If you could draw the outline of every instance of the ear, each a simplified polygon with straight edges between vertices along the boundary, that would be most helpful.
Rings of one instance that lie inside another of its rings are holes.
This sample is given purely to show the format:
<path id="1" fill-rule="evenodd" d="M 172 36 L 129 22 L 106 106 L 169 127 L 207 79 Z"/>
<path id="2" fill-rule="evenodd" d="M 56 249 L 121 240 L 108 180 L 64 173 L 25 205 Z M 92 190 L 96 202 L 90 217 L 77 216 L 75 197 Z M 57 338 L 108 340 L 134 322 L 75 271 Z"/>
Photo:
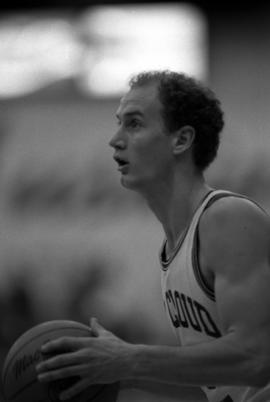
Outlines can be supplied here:
<path id="1" fill-rule="evenodd" d="M 177 155 L 182 153 L 190 148 L 191 148 L 195 138 L 195 129 L 191 126 L 186 125 L 182 127 L 178 130 L 173 133 L 172 136 L 173 136 L 172 141 L 173 151 L 174 155 Z"/>

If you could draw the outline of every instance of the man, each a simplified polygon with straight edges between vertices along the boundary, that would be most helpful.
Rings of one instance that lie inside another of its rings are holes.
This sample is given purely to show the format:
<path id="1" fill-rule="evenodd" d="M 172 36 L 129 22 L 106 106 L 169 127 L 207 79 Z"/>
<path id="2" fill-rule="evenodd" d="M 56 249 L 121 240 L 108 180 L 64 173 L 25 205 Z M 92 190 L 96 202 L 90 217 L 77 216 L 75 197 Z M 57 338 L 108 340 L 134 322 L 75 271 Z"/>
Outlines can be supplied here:
<path id="1" fill-rule="evenodd" d="M 164 228 L 165 238 L 160 254 L 163 298 L 169 320 L 179 342 L 179 346 L 135 345 L 127 343 L 107 331 L 92 318 L 91 326 L 94 337 L 88 339 L 62 338 L 44 345 L 43 352 L 61 353 L 37 366 L 39 381 L 48 381 L 76 375 L 81 378 L 75 385 L 63 393 L 62 397 L 67 399 L 94 383 L 122 382 L 155 389 L 161 382 L 165 389 L 185 385 L 202 387 L 210 402 L 270 402 L 270 316 L 269 217 L 256 203 L 242 196 L 225 191 L 211 189 L 204 179 L 204 171 L 215 158 L 219 143 L 219 136 L 223 126 L 223 115 L 219 102 L 211 91 L 193 79 L 182 74 L 167 71 L 143 73 L 132 79 L 129 92 L 122 98 L 117 114 L 119 128 L 109 143 L 114 149 L 114 158 L 118 165 L 123 186 L 141 193 Z"/>

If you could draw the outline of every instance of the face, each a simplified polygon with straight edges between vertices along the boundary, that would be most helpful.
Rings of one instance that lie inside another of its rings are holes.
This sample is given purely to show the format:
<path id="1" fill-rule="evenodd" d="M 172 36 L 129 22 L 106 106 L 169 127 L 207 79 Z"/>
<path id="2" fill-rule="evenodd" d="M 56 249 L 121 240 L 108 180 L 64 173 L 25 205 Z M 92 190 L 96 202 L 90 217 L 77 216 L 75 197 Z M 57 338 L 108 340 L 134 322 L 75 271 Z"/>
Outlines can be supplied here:
<path id="1" fill-rule="evenodd" d="M 110 141 L 110 145 L 115 149 L 114 158 L 118 165 L 118 169 L 121 174 L 121 182 L 125 187 L 139 191 L 149 191 L 153 186 L 157 186 L 167 180 L 172 161 L 171 143 L 170 137 L 166 131 L 161 114 L 162 106 L 159 100 L 157 89 L 155 85 L 131 89 L 122 99 L 116 114 L 118 126 L 118 130 Z"/>

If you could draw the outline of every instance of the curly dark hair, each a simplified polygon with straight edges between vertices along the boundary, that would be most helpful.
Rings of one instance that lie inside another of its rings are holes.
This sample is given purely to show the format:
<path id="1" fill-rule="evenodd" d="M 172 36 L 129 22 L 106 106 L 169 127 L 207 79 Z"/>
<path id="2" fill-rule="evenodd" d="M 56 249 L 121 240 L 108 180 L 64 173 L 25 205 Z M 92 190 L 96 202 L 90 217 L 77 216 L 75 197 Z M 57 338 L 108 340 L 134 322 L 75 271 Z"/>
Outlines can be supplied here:
<path id="1" fill-rule="evenodd" d="M 159 98 L 163 107 L 162 117 L 166 128 L 170 133 L 183 126 L 188 125 L 192 126 L 195 131 L 195 137 L 192 150 L 194 162 L 197 168 L 202 171 L 206 169 L 216 157 L 220 141 L 220 133 L 224 125 L 223 114 L 220 104 L 213 91 L 206 87 L 196 79 L 185 74 L 167 70 L 163 71 L 148 71 L 140 73 L 131 78 L 129 84 L 131 89 L 154 83 L 158 84 Z"/>

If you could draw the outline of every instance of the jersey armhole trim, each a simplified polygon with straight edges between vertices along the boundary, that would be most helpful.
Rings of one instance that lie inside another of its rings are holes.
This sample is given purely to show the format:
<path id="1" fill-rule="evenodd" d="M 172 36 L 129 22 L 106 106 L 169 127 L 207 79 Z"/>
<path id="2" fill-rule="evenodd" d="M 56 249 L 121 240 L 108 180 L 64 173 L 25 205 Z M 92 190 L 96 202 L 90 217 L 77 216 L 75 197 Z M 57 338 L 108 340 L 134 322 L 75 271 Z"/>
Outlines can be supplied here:
<path id="1" fill-rule="evenodd" d="M 200 267 L 199 258 L 200 245 L 199 232 L 199 223 L 195 230 L 192 249 L 192 264 L 194 273 L 198 284 L 204 292 L 210 299 L 214 301 L 216 300 L 215 295 L 215 291 L 207 283 L 203 275 Z M 205 210 L 209 208 L 213 203 L 221 198 L 229 197 L 233 197 L 245 199 L 252 202 L 254 204 L 261 210 L 265 213 L 267 212 L 255 201 L 244 195 L 227 191 L 221 191 L 214 195 L 209 201 L 205 207 Z"/>
<path id="2" fill-rule="evenodd" d="M 199 233 L 198 226 L 197 226 L 194 237 L 193 245 L 192 250 L 192 264 L 194 273 L 198 284 L 206 295 L 213 301 L 215 301 L 215 294 L 214 289 L 210 288 L 211 287 L 207 284 L 201 271 L 199 260 L 199 252 L 200 248 Z"/>

